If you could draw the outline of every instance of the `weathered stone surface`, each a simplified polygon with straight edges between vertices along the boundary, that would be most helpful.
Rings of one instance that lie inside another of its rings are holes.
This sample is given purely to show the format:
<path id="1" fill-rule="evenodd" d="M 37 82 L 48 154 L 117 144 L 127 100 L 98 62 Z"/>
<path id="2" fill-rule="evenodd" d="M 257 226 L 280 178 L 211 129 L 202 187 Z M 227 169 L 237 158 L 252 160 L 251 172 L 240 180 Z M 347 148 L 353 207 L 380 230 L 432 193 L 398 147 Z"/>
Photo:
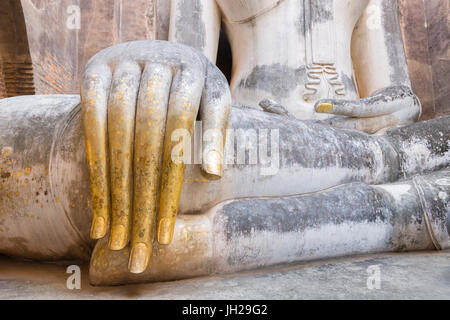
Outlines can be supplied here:
<path id="1" fill-rule="evenodd" d="M 89 203 L 89 181 L 85 158 L 85 149 L 77 96 L 54 96 L 19 97 L 0 100 L 3 117 L 0 139 L 4 147 L 3 156 L 2 182 L 4 186 L 0 194 L 5 212 L 0 218 L 2 252 L 9 254 L 16 252 L 25 257 L 46 259 L 72 256 L 89 241 L 90 210 Z M 354 131 L 337 130 L 324 125 L 304 122 L 252 109 L 233 108 L 230 127 L 237 129 L 266 128 L 270 126 L 280 131 L 281 145 L 279 176 L 261 176 L 260 170 L 265 164 L 259 166 L 239 164 L 228 166 L 222 179 L 207 183 L 201 180 L 198 166 L 189 166 L 180 205 L 180 213 L 187 213 L 183 219 L 198 221 L 195 215 L 187 214 L 204 212 L 219 202 L 244 197 L 285 196 L 316 191 L 354 181 L 373 183 L 395 181 L 400 173 L 396 154 L 389 150 L 388 145 L 394 144 L 402 159 L 401 175 L 409 176 L 447 166 L 450 158 L 447 149 L 439 148 L 439 139 L 448 139 L 449 133 L 448 118 L 437 119 L 390 131 L 388 135 L 375 137 Z M 18 252 L 15 244 L 7 239 L 21 237 L 22 246 Z M 71 249 L 70 256 L 65 256 L 73 241 L 79 241 L 78 250 Z M 66 221 L 67 229 L 58 230 L 64 225 L 58 220 L 50 217 L 54 215 Z M 184 235 L 177 236 L 182 244 L 179 248 L 185 249 Z M 47 236 L 58 237 L 57 241 L 45 238 L 46 243 L 40 238 Z M 52 249 L 49 254 L 40 249 L 44 246 Z M 408 149 L 421 151 L 409 154 Z M 50 233 L 44 232 L 49 228 L 54 231 Z M 69 216 L 70 223 L 63 218 Z M 191 197 L 200 194 L 204 197 Z"/>
<path id="2" fill-rule="evenodd" d="M 154 0 L 155 2 L 156 24 L 155 28 L 156 30 L 156 39 L 161 40 L 167 40 L 168 38 L 169 21 L 170 11 L 170 1 L 164 0 Z"/>
<path id="3" fill-rule="evenodd" d="M 417 0 L 399 0 L 399 6 L 400 20 L 413 90 L 420 99 L 423 109 L 422 120 L 429 119 L 442 115 L 450 113 L 449 97 L 445 94 L 450 93 L 448 76 L 450 72 L 448 46 L 448 27 L 449 5 L 447 0 L 433 0 L 429 1 Z M 168 1 L 160 0 L 157 4 L 157 21 L 169 21 Z M 168 25 L 157 23 L 158 39 L 167 39 Z"/>
<path id="4" fill-rule="evenodd" d="M 43 94 L 76 92 L 77 88 L 77 73 L 78 65 L 77 61 L 78 51 L 78 30 L 68 28 L 68 22 L 72 13 L 67 13 L 71 6 L 78 6 L 80 1 L 65 0 L 61 1 L 39 0 L 25 0 L 21 2 L 24 14 L 31 60 L 32 60 L 33 76 L 36 94 Z"/>
<path id="5" fill-rule="evenodd" d="M 167 39 L 169 22 L 170 0 L 141 0 L 130 2 L 119 0 L 98 1 L 74 0 L 51 1 L 47 0 L 23 0 L 21 3 L 9 0 L 1 7 L 2 25 L 0 37 L 2 56 L 0 80 L 0 97 L 39 93 L 78 93 L 81 73 L 84 65 L 90 57 L 100 50 L 111 45 L 125 41 L 147 39 Z M 419 96 L 423 107 L 422 120 L 449 113 L 449 82 L 450 67 L 448 47 L 448 25 L 449 5 L 447 0 L 399 0 L 400 17 L 411 79 L 414 92 Z M 70 30 L 66 26 L 68 16 L 67 8 L 71 5 L 79 5 L 81 10 L 81 30 Z"/>
<path id="6" fill-rule="evenodd" d="M 450 10 L 448 0 L 399 0 L 400 12 L 400 18 L 412 85 L 414 91 L 419 97 L 421 101 L 423 109 L 422 119 L 428 119 L 450 113 L 450 105 L 448 102 L 450 98 L 450 54 L 448 45 L 449 41 L 449 32 L 448 25 Z"/>
<path id="7" fill-rule="evenodd" d="M 135 1 L 117 0 L 80 0 L 81 12 L 81 28 L 79 32 L 78 55 L 78 65 L 77 74 L 79 80 L 86 62 L 95 54 L 105 48 L 119 43 L 136 40 L 142 40 L 155 39 L 155 25 L 154 0 L 139 0 Z M 80 81 L 78 80 L 76 83 L 78 89 Z"/>
<path id="8" fill-rule="evenodd" d="M 63 0 L 59 1 L 47 0 L 24 0 L 20 1 L 8 0 L 0 7 L 0 48 L 1 56 L 0 97 L 8 97 L 29 94 L 79 93 L 82 71 L 89 58 L 102 49 L 121 42 L 136 40 L 155 39 L 155 21 L 154 0 L 139 0 L 135 1 L 115 0 Z M 78 29 L 74 24 L 77 7 L 80 11 L 80 24 Z"/>
<path id="9" fill-rule="evenodd" d="M 259 300 L 286 299 L 441 299 L 447 299 L 450 295 L 450 279 L 447 275 L 450 261 L 450 250 L 438 252 L 431 252 L 392 254 L 381 254 L 358 257 L 327 260 L 230 275 L 207 277 L 191 280 L 111 287 L 91 287 L 88 278 L 88 266 L 81 264 L 81 290 L 68 290 L 65 285 L 68 277 L 66 264 L 45 264 L 0 258 L 0 298 L 5 299 L 93 299 L 105 300 L 126 299 L 177 299 L 181 300 L 200 299 L 255 299 Z M 379 268 L 381 277 L 380 290 L 367 288 L 369 267 Z"/>
<path id="10" fill-rule="evenodd" d="M 167 252 L 151 260 L 159 266 L 138 278 L 132 278 L 126 269 L 129 253 L 114 252 L 117 258 L 104 251 L 106 238 L 98 243 L 91 267 L 93 283 L 112 284 L 139 281 L 176 279 L 204 274 L 268 266 L 280 263 L 383 250 L 424 249 L 431 248 L 428 234 L 439 231 L 443 240 L 432 241 L 435 248 L 447 247 L 446 202 L 449 185 L 447 172 L 444 181 L 445 189 L 424 188 L 422 197 L 416 185 L 417 180 L 378 187 L 365 185 L 395 181 L 401 172 L 407 176 L 448 166 L 448 117 L 420 123 L 426 129 L 421 131 L 411 126 L 374 137 L 357 131 L 339 130 L 319 122 L 304 122 L 247 108 L 234 108 L 230 123 L 253 131 L 278 125 L 277 135 L 281 135 L 281 155 L 274 160 L 277 172 L 268 174 L 239 162 L 226 170 L 220 181 L 184 187 L 179 211 L 187 215 L 179 218 L 174 242 Z M 409 124 L 418 118 L 417 109 L 409 104 L 399 104 L 390 89 L 377 89 L 398 84 L 410 84 L 397 17 L 396 0 L 385 0 L 374 4 L 382 23 L 377 30 L 368 28 L 367 0 L 350 7 L 350 3 L 334 0 L 278 2 L 263 16 L 258 16 L 258 0 L 240 23 L 230 25 L 246 3 L 239 2 L 226 18 L 207 5 L 215 3 L 197 0 L 182 0 L 174 8 L 173 29 L 180 38 L 170 34 L 170 40 L 186 43 L 203 50 L 207 57 L 214 58 L 222 19 L 226 22 L 233 49 L 244 47 L 247 51 L 233 56 L 245 69 L 234 68 L 232 87 L 237 90 L 236 103 L 251 107 L 269 94 L 292 110 L 298 119 L 326 119 L 315 115 L 327 112 L 350 117 L 347 128 L 352 128 L 352 121 L 375 121 L 385 127 Z M 9 200 L 3 220 L 2 253 L 40 259 L 87 257 L 90 250 L 88 235 L 91 210 L 77 206 L 89 191 L 86 181 L 85 159 L 79 111 L 75 108 L 59 122 L 62 111 L 51 96 L 30 96 L 1 100 L 0 104 L 17 102 L 17 108 L 3 108 L 5 129 L 2 133 L 6 164 L 10 165 L 6 180 L 16 175 L 3 194 Z M 157 36 L 154 7 L 137 12 L 120 0 L 109 1 L 107 7 L 96 8 L 93 1 L 83 8 L 91 8 L 79 26 L 99 26 L 94 32 L 86 31 L 81 38 L 78 28 L 69 28 L 65 19 L 55 20 L 70 12 L 60 6 L 46 12 L 55 2 L 23 0 L 24 7 L 16 6 L 8 13 L 23 12 L 26 40 L 25 54 L 31 57 L 35 74 L 21 61 L 14 60 L 13 65 L 1 64 L 16 74 L 22 72 L 33 77 L 31 86 L 67 91 L 65 78 L 59 78 L 58 70 L 67 67 L 67 82 L 79 78 L 80 67 L 90 54 L 89 50 L 98 50 L 103 43 L 125 41 L 135 37 Z M 225 80 L 208 85 L 210 62 L 191 47 L 160 41 L 139 41 L 114 46 L 100 52 L 88 65 L 82 91 L 83 108 L 86 108 L 86 89 L 95 85 L 96 77 L 102 77 L 103 90 L 91 91 L 90 101 L 111 97 L 119 92 L 113 86 L 109 89 L 111 68 L 117 76 L 122 60 L 133 61 L 136 93 L 142 65 L 156 63 L 180 70 L 193 77 L 171 82 L 171 101 L 181 101 L 176 94 L 183 93 L 183 100 L 196 96 L 188 106 L 199 106 L 201 89 L 203 91 L 200 115 L 212 114 L 206 105 L 221 108 L 219 92 L 229 91 Z M 352 73 L 360 84 L 362 74 L 368 75 L 364 93 L 379 93 L 372 99 L 386 108 L 373 116 L 371 108 L 339 111 L 353 106 L 343 100 L 319 103 L 321 97 L 347 96 L 349 100 L 357 99 L 357 90 L 349 90 Z M 109 116 L 109 143 L 131 146 L 126 156 L 129 160 L 132 141 L 113 138 L 114 124 L 122 121 L 113 117 L 109 103 L 108 110 L 90 124 L 85 120 L 88 156 L 96 146 L 91 142 L 104 133 L 93 130 Z M 47 210 L 25 201 L 36 196 L 39 204 L 42 188 L 23 174 L 43 180 L 53 206 Z M 185 167 L 176 181 L 177 191 L 170 220 L 177 211 Z M 66 30 L 61 34 L 49 34 L 51 21 L 65 24 Z M 391 108 L 401 109 L 391 123 L 371 117 L 388 116 Z M 302 77 L 287 77 L 287 70 L 311 70 Z M 129 131 L 132 137 L 135 114 L 134 104 L 127 103 L 131 111 Z M 191 167 L 187 171 L 195 182 L 201 182 L 199 171 Z M 444 213 L 427 224 L 426 204 L 432 213 Z M 322 48 L 332 48 L 343 41 L 347 48 L 335 53 Z M 304 57 L 285 45 L 307 47 Z M 163 164 L 169 164 L 170 143 L 165 145 Z M 299 8 L 303 8 L 304 29 L 295 27 L 299 20 Z M 128 32 L 127 26 L 137 28 L 144 23 L 143 34 Z M 265 29 L 282 30 L 287 38 L 281 39 Z M 6 77 L 4 87 L 14 88 L 15 77 Z M 413 95 L 408 86 L 408 94 L 403 90 L 399 97 L 410 99 Z M 336 4 L 335 17 L 326 13 L 332 4 Z M 43 223 L 29 224 L 29 214 Z M 35 29 L 29 29 L 44 17 L 49 17 Z M 38 109 L 26 100 L 43 102 Z M 162 197 L 160 209 L 172 201 Z M 77 252 L 70 247 L 79 241 L 82 245 Z M 197 111 L 190 111 L 190 123 L 194 122 Z M 49 69 L 48 79 L 36 77 Z M 75 106 L 79 102 L 73 98 L 65 107 Z M 266 41 L 273 43 L 270 50 L 260 44 Z M 260 60 L 269 53 L 275 54 L 267 61 Z M 123 246 L 111 249 L 122 249 L 129 241 L 123 236 Z M 340 29 L 335 38 L 328 30 Z M 322 235 L 336 233 L 331 241 Z M 27 161 L 38 161 L 33 166 L 25 167 Z M 438 193 L 437 203 L 428 202 Z M 213 150 L 221 155 L 223 143 L 220 147 Z M 360 130 L 368 132 L 370 122 Z M 53 213 L 65 221 L 50 218 Z M 361 27 L 352 34 L 356 22 Z M 106 151 L 100 158 L 107 163 Z M 165 186 L 164 166 L 161 185 Z M 113 22 L 107 30 L 105 20 Z M 108 171 L 105 163 L 100 174 Z M 112 151 L 110 159 L 119 159 Z M 124 23 L 128 16 L 134 23 Z M 194 88 L 198 94 L 183 89 Z M 328 190 L 344 183 L 354 183 Z M 254 46 L 246 47 L 251 38 Z M 78 55 L 66 54 L 73 49 Z M 26 89 L 27 81 L 19 81 Z M 298 104 L 301 96 L 306 104 Z M 203 196 L 193 200 L 192 194 Z M 438 228 L 430 228 L 435 220 Z M 66 242 L 56 239 L 67 236 Z M 206 78 L 205 91 L 201 82 Z M 39 249 L 44 242 L 46 251 Z M 16 35 L 8 35 L 17 42 Z"/>
<path id="11" fill-rule="evenodd" d="M 449 46 L 450 40 L 450 33 L 449 29 L 450 23 L 450 2 L 445 0 L 429 0 L 424 2 L 425 6 L 425 13 L 427 17 L 427 21 L 429 41 L 430 56 L 432 65 L 433 81 L 435 100 L 435 108 L 437 114 L 450 113 L 450 50 Z"/>
<path id="12" fill-rule="evenodd" d="M 27 35 L 26 24 L 22 7 L 19 1 L 8 0 L 1 2 L 0 11 L 0 97 L 35 94 L 32 67 L 32 59 L 30 55 L 29 46 Z"/>

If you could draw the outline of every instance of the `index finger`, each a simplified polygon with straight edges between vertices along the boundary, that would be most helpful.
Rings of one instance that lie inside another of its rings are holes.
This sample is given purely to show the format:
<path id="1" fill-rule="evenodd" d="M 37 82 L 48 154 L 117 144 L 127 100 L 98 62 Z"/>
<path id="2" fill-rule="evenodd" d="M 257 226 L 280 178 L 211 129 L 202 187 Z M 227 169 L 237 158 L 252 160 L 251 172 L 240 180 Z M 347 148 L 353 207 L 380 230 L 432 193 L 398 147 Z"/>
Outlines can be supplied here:
<path id="1" fill-rule="evenodd" d="M 209 62 L 205 86 L 203 93 L 200 111 L 203 131 L 202 171 L 209 179 L 219 179 L 222 175 L 222 170 L 224 147 L 227 126 L 231 109 L 231 94 L 228 83 L 224 75 L 220 72 L 218 68 Z"/>
<path id="2" fill-rule="evenodd" d="M 107 143 L 107 107 L 108 95 L 111 79 L 111 72 L 108 66 L 104 65 L 89 66 L 84 73 L 81 91 L 81 102 L 83 122 L 86 145 L 87 160 L 90 177 L 93 217 L 91 229 L 91 239 L 99 239 L 104 237 L 109 229 L 110 219 L 109 215 L 110 211 L 109 179 Z"/>
<path id="3" fill-rule="evenodd" d="M 193 132 L 194 123 L 197 115 L 204 83 L 204 73 L 199 70 L 188 70 L 184 69 L 177 72 L 173 80 L 170 94 L 163 159 L 163 164 L 161 176 L 161 187 L 159 207 L 157 227 L 157 239 L 160 244 L 169 244 L 172 240 L 178 208 L 186 164 L 181 158 L 181 161 L 174 161 L 174 152 L 179 150 L 179 154 L 183 159 L 190 151 L 183 148 L 176 148 L 180 143 L 175 135 L 181 134 L 178 138 L 190 140 Z"/>

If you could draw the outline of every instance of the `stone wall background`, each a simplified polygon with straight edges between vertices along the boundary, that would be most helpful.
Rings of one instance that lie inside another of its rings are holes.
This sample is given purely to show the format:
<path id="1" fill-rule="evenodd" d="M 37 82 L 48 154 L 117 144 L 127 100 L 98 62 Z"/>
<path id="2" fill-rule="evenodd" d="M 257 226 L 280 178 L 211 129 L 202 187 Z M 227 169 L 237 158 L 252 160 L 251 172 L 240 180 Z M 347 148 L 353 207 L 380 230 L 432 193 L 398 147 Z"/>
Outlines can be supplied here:
<path id="1" fill-rule="evenodd" d="M 142 39 L 155 39 L 157 35 L 155 24 L 155 0 L 2 0 L 0 11 L 0 97 L 14 96 L 24 94 L 78 93 L 81 76 L 84 65 L 98 51 L 115 44 L 127 41 Z M 24 76 L 23 64 L 32 67 L 31 81 L 35 86 L 27 91 L 28 85 L 21 88 L 20 83 Z M 73 26 L 73 11 L 77 6 L 80 10 L 80 28 L 69 28 L 68 23 Z M 14 70 L 11 66 L 18 66 Z"/>
<path id="2" fill-rule="evenodd" d="M 449 28 L 450 24 L 450 0 L 399 0 L 400 18 L 408 63 L 413 89 L 420 99 L 423 107 L 422 119 L 429 119 L 450 113 L 450 50 L 449 46 L 450 38 Z"/>
<path id="3" fill-rule="evenodd" d="M 29 47 L 23 11 L 20 2 L 12 0 L 3 0 L 0 9 L 0 98 L 10 96 L 34 94 L 35 90 L 34 85 L 32 61 L 29 52 Z"/>
<path id="4" fill-rule="evenodd" d="M 126 41 L 148 39 L 167 39 L 170 0 L 3 0 L 0 10 L 0 97 L 27 94 L 78 93 L 81 74 L 84 66 L 90 57 L 103 48 Z M 423 120 L 450 113 L 450 62 L 449 35 L 450 13 L 448 0 L 398 0 L 400 18 L 413 89 L 421 100 L 423 107 Z M 71 30 L 65 25 L 70 16 L 68 10 L 73 4 L 81 8 L 81 22 L 79 30 Z M 222 43 L 220 48 L 226 48 Z"/>
<path id="5" fill-rule="evenodd" d="M 155 39 L 154 25 L 155 21 L 154 5 L 152 1 L 146 0 L 61 0 L 57 1 L 47 0 L 22 0 L 30 45 L 30 52 L 35 73 L 36 94 L 63 93 L 78 93 L 83 69 L 88 60 L 97 52 L 112 45 L 128 41 L 143 39 Z M 73 13 L 69 8 L 74 5 L 79 6 L 80 10 L 80 30 L 67 28 L 67 23 L 71 23 L 70 18 Z"/>

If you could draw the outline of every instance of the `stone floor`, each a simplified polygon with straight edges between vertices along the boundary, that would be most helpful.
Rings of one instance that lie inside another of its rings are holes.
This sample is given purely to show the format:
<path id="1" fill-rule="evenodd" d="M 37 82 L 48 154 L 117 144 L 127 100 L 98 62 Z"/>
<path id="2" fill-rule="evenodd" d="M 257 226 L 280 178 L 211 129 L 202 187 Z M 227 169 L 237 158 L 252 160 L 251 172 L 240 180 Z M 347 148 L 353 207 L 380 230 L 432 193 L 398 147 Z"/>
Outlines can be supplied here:
<path id="1" fill-rule="evenodd" d="M 87 266 L 81 266 L 81 290 L 69 290 L 66 286 L 67 275 L 65 265 L 41 264 L 0 258 L 0 299 L 7 299 L 450 299 L 450 251 L 372 255 L 353 258 L 344 258 L 243 273 L 230 275 L 209 277 L 182 281 L 106 288 L 93 287 L 88 284 L 88 275 Z M 367 269 L 380 271 L 380 288 L 370 290 L 367 285 L 369 273 Z"/>

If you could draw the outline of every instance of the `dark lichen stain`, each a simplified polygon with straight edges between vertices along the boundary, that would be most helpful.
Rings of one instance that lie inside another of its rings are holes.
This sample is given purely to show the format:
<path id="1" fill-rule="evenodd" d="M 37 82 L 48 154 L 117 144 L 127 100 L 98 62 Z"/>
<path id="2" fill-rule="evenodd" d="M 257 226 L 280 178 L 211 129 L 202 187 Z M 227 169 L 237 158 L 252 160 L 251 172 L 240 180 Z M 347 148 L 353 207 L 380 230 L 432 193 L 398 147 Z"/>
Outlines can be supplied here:
<path id="1" fill-rule="evenodd" d="M 248 76 L 239 83 L 239 88 L 256 89 L 264 91 L 276 97 L 287 98 L 293 89 L 306 81 L 306 68 L 305 66 L 295 69 L 276 63 L 278 64 L 256 66 Z"/>
<path id="2" fill-rule="evenodd" d="M 311 3 L 311 22 L 314 24 L 327 22 L 334 19 L 334 0 L 309 0 L 311 1 L 306 1 Z"/>
<path id="3" fill-rule="evenodd" d="M 202 15 L 203 7 L 199 0 L 184 0 L 179 3 L 179 10 L 182 14 L 177 17 L 176 30 L 176 38 L 178 42 L 183 44 L 188 45 L 197 49 L 202 50 L 205 46 L 206 29 L 204 24 Z"/>
<path id="4" fill-rule="evenodd" d="M 346 74 L 342 72 L 341 74 L 341 78 L 345 88 L 345 90 L 347 94 L 350 92 L 356 95 L 357 95 L 356 85 L 356 82 L 353 76 L 350 77 L 346 75 Z"/>
<path id="5" fill-rule="evenodd" d="M 388 50 L 388 57 L 390 66 L 394 69 L 390 75 L 391 85 L 409 85 L 409 78 L 405 55 L 403 41 L 398 16 L 399 12 L 397 0 L 382 0 L 382 21 L 385 32 L 385 44 Z"/>
<path id="6" fill-rule="evenodd" d="M 303 41 L 307 31 L 310 31 L 314 26 L 314 24 L 318 24 L 334 20 L 334 5 L 333 0 L 306 0 L 299 11 L 299 16 L 295 25 L 296 29 L 301 41 Z"/>

